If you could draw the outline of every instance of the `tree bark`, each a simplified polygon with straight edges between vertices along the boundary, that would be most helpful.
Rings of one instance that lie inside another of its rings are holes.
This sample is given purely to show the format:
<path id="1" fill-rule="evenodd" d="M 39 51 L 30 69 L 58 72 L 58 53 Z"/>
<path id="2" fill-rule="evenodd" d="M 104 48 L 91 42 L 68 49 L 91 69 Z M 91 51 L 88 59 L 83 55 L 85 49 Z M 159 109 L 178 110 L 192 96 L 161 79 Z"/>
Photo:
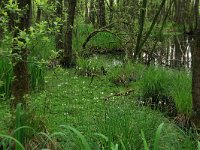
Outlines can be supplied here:
<path id="1" fill-rule="evenodd" d="M 95 26 L 95 4 L 94 0 L 91 0 L 90 3 L 90 9 L 89 18 L 90 22 L 94 25 L 92 26 Z"/>
<path id="2" fill-rule="evenodd" d="M 200 65 L 199 67 L 200 61 L 200 32 L 194 36 L 194 43 L 192 51 L 192 97 L 193 108 L 192 117 L 192 121 L 199 129 L 200 127 Z"/>
<path id="3" fill-rule="evenodd" d="M 73 59 L 72 61 L 72 38 L 73 38 L 72 34 L 74 23 L 75 14 L 76 6 L 77 1 L 75 0 L 68 0 L 68 11 L 67 26 L 67 30 L 65 34 L 64 50 L 63 57 L 61 61 L 61 65 L 66 68 L 66 67 L 68 68 L 72 67 L 73 64 L 72 63 Z"/>
<path id="4" fill-rule="evenodd" d="M 106 26 L 106 21 L 105 8 L 105 4 L 104 0 L 98 0 L 98 8 L 99 6 L 98 10 L 99 8 L 98 14 L 98 18 L 99 28 L 101 28 L 105 26 Z"/>
<path id="5" fill-rule="evenodd" d="M 42 9 L 40 5 L 37 7 L 37 10 L 36 21 L 38 24 L 41 20 L 42 16 Z"/>
<path id="6" fill-rule="evenodd" d="M 63 36 L 62 32 L 63 34 L 63 26 L 62 22 L 60 22 L 58 23 L 62 25 L 59 26 L 59 30 L 56 34 L 55 37 L 56 49 L 59 50 L 64 49 Z M 58 3 L 56 5 L 56 16 L 60 18 L 61 18 L 61 21 L 64 17 L 63 16 L 63 0 L 58 0 Z"/>
<path id="7" fill-rule="evenodd" d="M 26 47 L 20 48 L 20 46 L 18 44 L 17 40 L 21 42 L 25 45 L 26 45 L 25 39 L 23 39 L 19 38 L 19 32 L 21 31 L 25 31 L 30 27 L 31 11 L 30 13 L 31 7 L 31 0 L 18 0 L 18 8 L 21 10 L 21 14 L 23 11 L 23 15 L 20 16 L 19 21 L 20 19 L 19 23 L 16 24 L 18 28 L 18 29 L 15 30 L 14 34 L 14 38 L 18 39 L 13 41 L 13 49 L 12 53 L 13 55 L 13 59 L 12 64 L 13 62 L 13 68 L 14 80 L 12 84 L 12 93 L 14 97 L 11 101 L 11 109 L 15 109 L 18 103 L 22 103 L 22 104 L 25 108 L 26 104 L 26 99 L 25 97 L 27 93 L 28 95 L 29 89 L 29 82 L 28 67 L 27 58 L 28 54 L 28 50 Z M 17 59 L 16 56 L 22 57 L 20 58 L 22 59 Z"/>
<path id="8" fill-rule="evenodd" d="M 109 18 L 109 24 L 111 24 L 113 20 L 114 6 L 113 7 L 114 3 L 114 0 L 109 0 L 110 7 L 109 10 L 110 11 Z"/>
<path id="9" fill-rule="evenodd" d="M 89 23 L 89 18 L 88 5 L 88 0 L 85 0 L 85 22 L 86 24 Z"/>

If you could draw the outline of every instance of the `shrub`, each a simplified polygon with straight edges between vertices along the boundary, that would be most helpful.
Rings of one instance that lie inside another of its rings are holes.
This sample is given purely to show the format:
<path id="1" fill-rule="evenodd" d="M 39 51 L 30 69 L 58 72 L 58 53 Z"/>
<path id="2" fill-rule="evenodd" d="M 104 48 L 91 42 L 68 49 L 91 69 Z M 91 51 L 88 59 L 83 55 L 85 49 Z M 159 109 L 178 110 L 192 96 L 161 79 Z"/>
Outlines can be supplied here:
<path id="1" fill-rule="evenodd" d="M 123 64 L 123 63 L 119 61 L 117 65 L 112 68 L 111 69 L 108 76 L 109 80 L 116 85 L 122 85 L 126 87 L 131 83 L 129 82 L 135 81 L 136 79 L 135 71 L 134 70 L 134 66 L 131 62 L 127 62 Z"/>

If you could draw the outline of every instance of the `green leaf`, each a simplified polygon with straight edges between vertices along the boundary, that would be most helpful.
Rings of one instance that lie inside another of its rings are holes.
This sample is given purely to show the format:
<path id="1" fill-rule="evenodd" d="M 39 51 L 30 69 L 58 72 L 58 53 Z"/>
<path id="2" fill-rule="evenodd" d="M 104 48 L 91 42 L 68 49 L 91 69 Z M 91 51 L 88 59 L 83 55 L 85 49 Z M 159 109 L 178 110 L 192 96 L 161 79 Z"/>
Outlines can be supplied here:
<path id="1" fill-rule="evenodd" d="M 61 125 L 61 127 L 68 129 L 74 132 L 78 137 L 78 139 L 79 137 L 83 145 L 85 150 L 91 150 L 91 149 L 88 143 L 85 138 L 79 131 L 72 127 L 67 125 Z"/>
<path id="2" fill-rule="evenodd" d="M 200 142 L 198 140 L 198 150 L 200 150 Z"/>
<path id="3" fill-rule="evenodd" d="M 17 145 L 16 150 L 25 150 L 24 146 L 16 139 L 10 136 L 6 135 L 0 134 L 0 137 L 8 139 L 15 141 L 15 142 L 18 146 Z"/>
<path id="4" fill-rule="evenodd" d="M 153 150 L 158 150 L 159 148 L 159 141 L 161 134 L 161 133 L 164 123 L 161 123 L 157 129 L 155 137 L 154 141 L 155 139 L 154 144 Z"/>
<path id="5" fill-rule="evenodd" d="M 144 150 L 149 150 L 147 142 L 145 138 L 145 136 L 143 130 L 141 130 L 141 133 L 144 146 Z"/>

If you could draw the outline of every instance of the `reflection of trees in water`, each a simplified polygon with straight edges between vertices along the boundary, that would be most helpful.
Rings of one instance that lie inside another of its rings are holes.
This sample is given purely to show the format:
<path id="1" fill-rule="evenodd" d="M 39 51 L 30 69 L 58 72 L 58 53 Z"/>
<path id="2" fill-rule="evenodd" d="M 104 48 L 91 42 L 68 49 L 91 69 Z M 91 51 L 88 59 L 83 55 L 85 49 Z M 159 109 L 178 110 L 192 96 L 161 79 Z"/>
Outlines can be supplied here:
<path id="1" fill-rule="evenodd" d="M 174 68 L 191 68 L 191 47 L 192 39 L 191 41 L 188 37 L 178 36 L 174 36 L 173 39 L 171 39 L 167 41 L 162 42 L 161 44 L 154 48 L 155 49 L 151 52 L 147 51 L 143 52 L 143 62 L 148 64 L 161 65 L 162 65 Z"/>

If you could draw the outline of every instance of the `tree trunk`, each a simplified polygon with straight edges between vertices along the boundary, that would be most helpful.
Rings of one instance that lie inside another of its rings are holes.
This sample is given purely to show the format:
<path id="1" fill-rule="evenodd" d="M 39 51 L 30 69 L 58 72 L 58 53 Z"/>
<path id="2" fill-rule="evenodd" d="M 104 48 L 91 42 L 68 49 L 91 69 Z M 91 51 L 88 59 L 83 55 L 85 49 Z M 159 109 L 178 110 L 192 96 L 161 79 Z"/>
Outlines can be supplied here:
<path id="1" fill-rule="evenodd" d="M 55 37 L 56 49 L 59 50 L 64 49 L 63 36 L 62 32 L 63 30 L 63 26 L 62 22 L 59 22 L 59 24 L 61 24 L 59 28 L 59 29 L 58 33 L 57 31 Z M 58 3 L 56 5 L 56 16 L 60 18 L 61 18 L 61 21 L 64 17 L 63 16 L 63 0 L 58 0 Z"/>
<path id="2" fill-rule="evenodd" d="M 111 24 L 113 20 L 114 6 L 113 7 L 114 3 L 114 0 L 109 0 L 110 4 L 110 9 L 109 7 L 110 12 L 109 17 L 109 24 Z"/>
<path id="3" fill-rule="evenodd" d="M 88 5 L 88 0 L 85 0 L 85 22 L 86 24 L 89 23 L 89 18 Z"/>
<path id="4" fill-rule="evenodd" d="M 4 35 L 4 31 L 3 26 L 0 26 L 0 43 L 2 40 Z M 4 8 L 5 7 L 4 2 L 4 1 L 0 3 L 0 10 Z M 2 15 L 0 11 L 0 16 Z M 0 17 L 0 18 L 1 18 L 2 17 Z"/>
<path id="5" fill-rule="evenodd" d="M 200 61 L 200 25 L 198 21 L 198 20 L 197 16 L 194 20 L 195 26 L 194 39 L 194 43 L 192 51 L 192 100 L 193 106 L 192 111 L 192 115 L 191 119 L 194 124 L 197 128 L 198 129 L 200 129 L 200 65 L 199 67 Z M 198 16 L 199 14 L 199 10 L 198 10 L 194 8 L 195 11 L 194 12 L 195 14 L 193 15 Z M 199 4 L 199 0 L 196 0 L 195 2 L 195 6 Z"/>
<path id="6" fill-rule="evenodd" d="M 42 15 L 42 8 L 41 7 L 43 6 L 39 5 L 37 8 L 36 22 L 39 23 L 41 21 Z"/>
<path id="7" fill-rule="evenodd" d="M 192 118 L 191 118 L 193 123 L 197 126 L 196 127 L 200 128 L 200 65 L 199 67 L 200 61 L 200 32 L 194 36 L 194 43 L 192 51 L 192 95 L 193 109 Z"/>
<path id="8" fill-rule="evenodd" d="M 24 48 L 20 48 L 17 41 L 15 40 L 14 39 L 13 46 L 13 52 L 12 50 L 13 56 L 13 68 L 14 80 L 12 84 L 12 93 L 14 97 L 11 101 L 11 109 L 15 109 L 18 103 L 22 103 L 25 108 L 26 105 L 26 99 L 25 97 L 27 93 L 28 95 L 29 89 L 29 80 L 28 69 L 28 65 L 27 61 L 28 51 L 26 46 Z M 30 24 L 31 14 L 30 9 L 31 11 L 31 0 L 18 0 L 18 8 L 22 10 L 21 11 L 25 12 L 24 15 L 20 16 L 19 20 L 20 20 L 18 24 L 17 22 L 17 26 L 19 30 L 16 29 L 14 33 L 14 38 L 26 45 L 26 44 L 25 39 L 22 39 L 18 37 L 20 35 L 18 35 L 20 31 L 24 31 L 29 28 Z M 22 59 L 17 59 L 16 56 L 22 57 L 20 58 Z"/>
<path id="9" fill-rule="evenodd" d="M 76 2 L 78 1 L 74 0 L 68 0 L 68 11 L 67 26 L 67 30 L 65 34 L 64 50 L 63 57 L 61 61 L 61 65 L 68 68 L 72 67 L 73 64 L 72 63 L 73 59 L 72 61 L 72 36 L 73 38 L 72 34 L 74 23 L 75 14 L 76 6 Z"/>
<path id="10" fill-rule="evenodd" d="M 90 22 L 94 25 L 92 26 L 95 26 L 95 6 L 94 8 L 95 3 L 94 0 L 91 0 L 90 3 L 90 9 L 89 18 Z"/>
<path id="11" fill-rule="evenodd" d="M 98 11 L 99 9 L 98 14 L 98 18 L 99 28 L 101 28 L 105 26 L 106 26 L 106 22 L 105 9 L 105 4 L 104 0 L 98 0 L 98 8 L 99 6 Z"/>

